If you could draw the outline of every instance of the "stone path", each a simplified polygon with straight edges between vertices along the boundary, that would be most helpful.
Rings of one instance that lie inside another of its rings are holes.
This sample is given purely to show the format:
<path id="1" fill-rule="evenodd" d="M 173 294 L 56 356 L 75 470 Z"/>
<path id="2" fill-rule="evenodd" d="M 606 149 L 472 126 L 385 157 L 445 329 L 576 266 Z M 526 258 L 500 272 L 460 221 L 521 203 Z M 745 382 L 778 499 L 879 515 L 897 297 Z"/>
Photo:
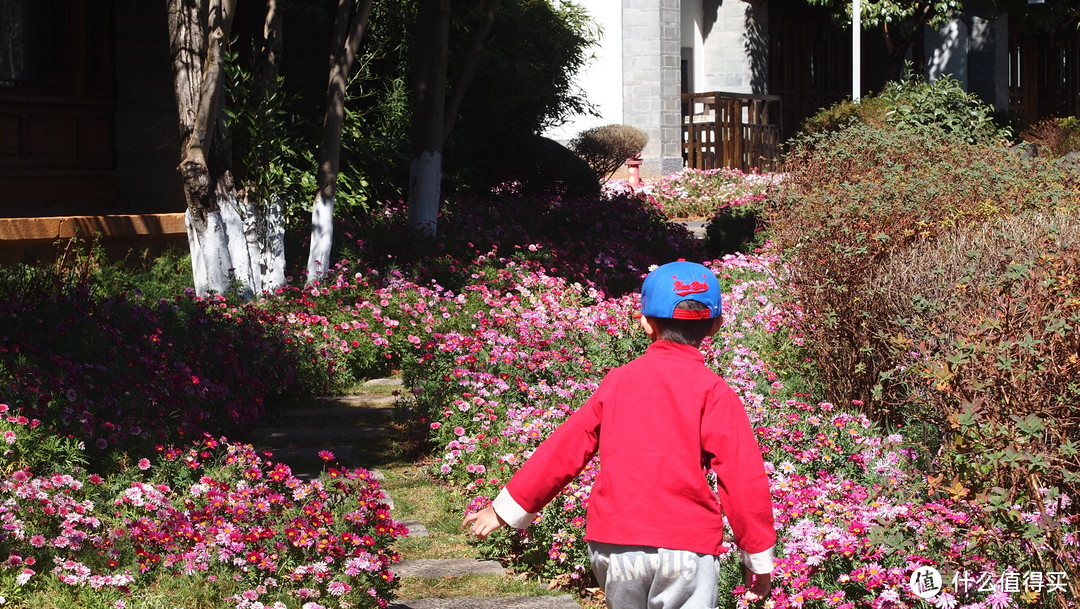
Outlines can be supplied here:
<path id="1" fill-rule="evenodd" d="M 324 464 L 319 455 L 320 451 L 330 451 L 342 466 L 372 468 L 378 454 L 395 440 L 389 424 L 396 398 L 388 393 L 402 383 L 397 379 L 375 379 L 366 383 L 361 395 L 317 399 L 295 407 L 270 413 L 263 426 L 251 431 L 244 440 L 261 449 L 271 450 L 274 460 L 288 464 L 295 474 L 302 478 L 315 478 L 321 472 Z M 580 605 L 571 595 L 558 596 L 474 597 L 400 599 L 390 606 L 394 609 L 580 609 Z M 401 578 L 454 578 L 471 575 L 507 576 L 506 570 L 496 561 L 448 556 L 443 558 L 404 560 L 393 567 L 394 574 Z M 429 537 L 429 532 L 424 523 L 416 520 L 403 520 L 409 530 L 409 537 L 420 538 Z"/>

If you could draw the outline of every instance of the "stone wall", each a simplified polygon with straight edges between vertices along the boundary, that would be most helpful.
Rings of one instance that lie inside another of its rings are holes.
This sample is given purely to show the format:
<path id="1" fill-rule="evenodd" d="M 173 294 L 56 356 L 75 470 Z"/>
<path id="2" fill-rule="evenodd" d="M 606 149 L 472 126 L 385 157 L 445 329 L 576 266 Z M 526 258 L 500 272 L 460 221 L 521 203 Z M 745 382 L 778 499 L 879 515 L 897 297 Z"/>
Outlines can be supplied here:
<path id="1" fill-rule="evenodd" d="M 643 153 L 642 177 L 652 177 L 674 172 L 682 168 L 680 91 L 681 17 L 679 0 L 623 0 L 622 16 L 623 64 L 623 123 L 640 128 L 648 134 L 649 141 Z"/>

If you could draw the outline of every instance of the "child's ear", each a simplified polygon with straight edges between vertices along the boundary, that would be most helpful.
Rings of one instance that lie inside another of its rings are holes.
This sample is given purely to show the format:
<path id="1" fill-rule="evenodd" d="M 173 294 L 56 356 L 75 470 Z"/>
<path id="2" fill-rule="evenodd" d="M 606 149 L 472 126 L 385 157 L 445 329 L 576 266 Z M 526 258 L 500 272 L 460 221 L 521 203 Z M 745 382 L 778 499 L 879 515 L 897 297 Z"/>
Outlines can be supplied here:
<path id="1" fill-rule="evenodd" d="M 713 322 L 708 334 L 708 336 L 712 336 L 716 334 L 721 329 L 722 325 L 722 316 L 717 316 L 719 317 L 713 318 Z"/>
<path id="2" fill-rule="evenodd" d="M 642 315 L 638 318 L 640 326 L 643 328 L 646 334 L 650 339 L 655 340 L 657 335 L 657 331 L 656 327 L 651 323 L 647 317 Z"/>

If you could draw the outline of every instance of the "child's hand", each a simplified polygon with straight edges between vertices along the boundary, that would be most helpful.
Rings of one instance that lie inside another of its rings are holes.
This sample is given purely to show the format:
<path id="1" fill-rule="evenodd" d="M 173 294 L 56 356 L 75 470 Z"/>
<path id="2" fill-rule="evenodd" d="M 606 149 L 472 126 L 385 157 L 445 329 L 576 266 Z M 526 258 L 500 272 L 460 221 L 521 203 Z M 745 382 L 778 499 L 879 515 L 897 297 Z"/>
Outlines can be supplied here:
<path id="1" fill-rule="evenodd" d="M 479 538 L 485 538 L 491 533 L 499 528 L 507 525 L 497 514 L 491 505 L 481 510 L 467 515 L 463 521 L 462 528 L 464 528 L 471 525 L 470 531 Z"/>
<path id="2" fill-rule="evenodd" d="M 744 568 L 744 580 L 747 590 L 743 595 L 743 599 L 750 602 L 758 601 L 767 598 L 771 591 L 771 574 L 755 574 Z"/>

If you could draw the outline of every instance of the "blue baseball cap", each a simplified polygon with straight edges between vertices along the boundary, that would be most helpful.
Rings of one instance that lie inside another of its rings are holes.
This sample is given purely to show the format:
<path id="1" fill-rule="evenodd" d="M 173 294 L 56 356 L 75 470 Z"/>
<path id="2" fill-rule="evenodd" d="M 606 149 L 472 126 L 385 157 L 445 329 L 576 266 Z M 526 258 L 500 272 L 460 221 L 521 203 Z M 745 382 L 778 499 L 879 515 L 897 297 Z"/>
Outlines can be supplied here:
<path id="1" fill-rule="evenodd" d="M 641 314 L 647 317 L 682 319 L 709 319 L 721 316 L 721 293 L 719 283 L 714 273 L 702 264 L 680 260 L 662 265 L 651 272 L 644 280 L 641 293 Z M 696 301 L 707 306 L 707 310 L 685 310 L 676 308 L 679 303 L 688 300 Z"/>

